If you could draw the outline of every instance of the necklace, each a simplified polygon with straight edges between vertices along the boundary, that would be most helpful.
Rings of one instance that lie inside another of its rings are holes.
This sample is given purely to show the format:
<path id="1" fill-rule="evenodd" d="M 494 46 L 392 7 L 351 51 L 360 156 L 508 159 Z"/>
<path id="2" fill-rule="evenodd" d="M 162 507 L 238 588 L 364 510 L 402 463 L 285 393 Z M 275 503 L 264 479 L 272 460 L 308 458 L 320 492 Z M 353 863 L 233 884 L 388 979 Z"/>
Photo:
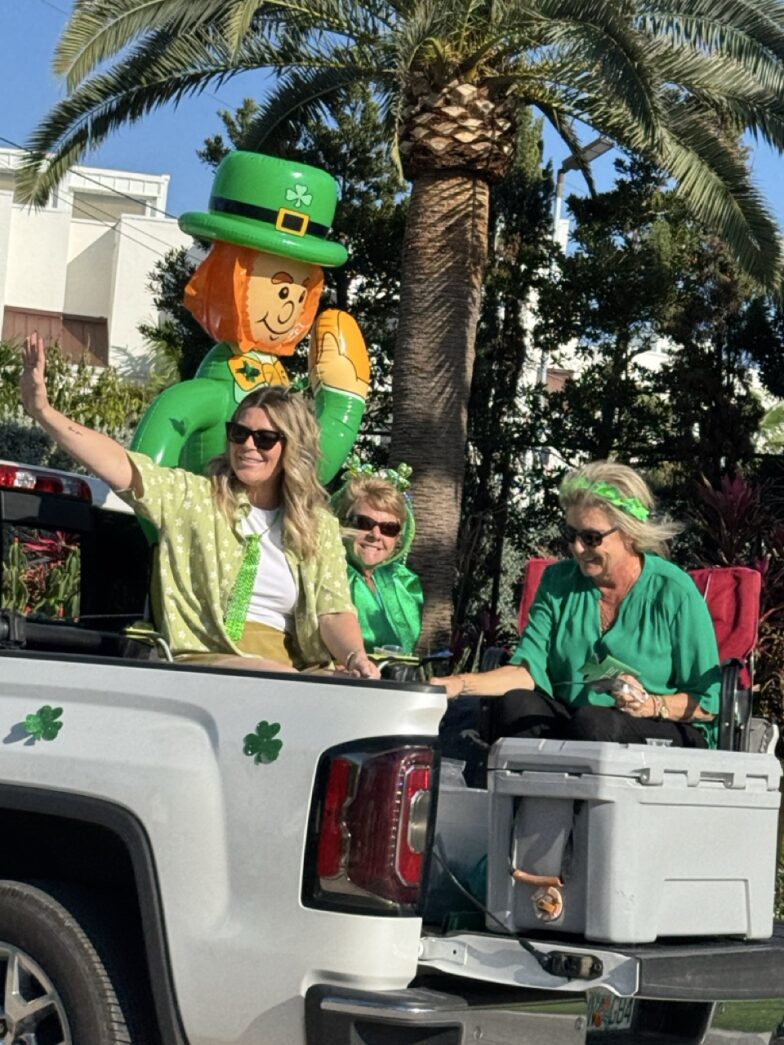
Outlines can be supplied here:
<path id="1" fill-rule="evenodd" d="M 608 631 L 613 625 L 617 619 L 621 603 L 640 577 L 642 568 L 638 561 L 633 575 L 622 588 L 612 588 L 605 591 L 601 590 L 599 605 L 600 629 L 602 633 Z"/>

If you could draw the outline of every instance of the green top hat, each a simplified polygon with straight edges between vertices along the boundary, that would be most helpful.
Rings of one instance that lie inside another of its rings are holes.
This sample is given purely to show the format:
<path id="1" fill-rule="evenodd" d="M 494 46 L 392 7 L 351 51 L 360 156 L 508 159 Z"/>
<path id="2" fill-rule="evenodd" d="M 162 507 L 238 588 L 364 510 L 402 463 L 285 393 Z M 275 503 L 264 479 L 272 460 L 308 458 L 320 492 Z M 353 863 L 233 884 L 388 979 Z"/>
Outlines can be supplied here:
<path id="1" fill-rule="evenodd" d="M 327 173 L 317 168 L 256 153 L 236 151 L 226 156 L 216 171 L 208 212 L 186 212 L 179 219 L 179 228 L 197 238 L 223 241 L 327 267 L 341 266 L 347 260 L 347 252 L 342 244 L 327 240 L 337 201 L 337 182 Z"/>

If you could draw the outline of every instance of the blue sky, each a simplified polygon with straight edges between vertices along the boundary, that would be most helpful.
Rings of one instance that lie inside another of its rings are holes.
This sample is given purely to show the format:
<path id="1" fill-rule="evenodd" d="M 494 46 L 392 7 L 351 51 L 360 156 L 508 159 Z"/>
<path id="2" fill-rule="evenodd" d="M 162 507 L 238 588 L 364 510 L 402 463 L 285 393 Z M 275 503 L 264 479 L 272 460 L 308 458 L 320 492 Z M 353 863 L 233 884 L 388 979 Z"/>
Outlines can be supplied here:
<path id="1" fill-rule="evenodd" d="M 156 112 L 135 125 L 116 132 L 100 149 L 84 158 L 87 164 L 171 175 L 168 211 L 176 216 L 186 210 L 206 207 L 212 174 L 195 155 L 205 138 L 223 129 L 216 111 L 235 108 L 246 96 L 262 97 L 264 78 L 262 74 L 242 74 L 208 94 L 184 100 L 178 107 Z M 0 138 L 24 145 L 37 123 L 54 103 L 64 96 L 64 87 L 51 70 L 53 53 L 71 6 L 69 0 L 0 0 L 0 65 L 4 74 L 3 102 L 0 108 Z M 782 160 L 762 147 L 753 152 L 754 177 L 775 211 L 780 225 L 784 228 L 784 195 L 781 191 Z M 599 189 L 610 186 L 613 175 L 611 152 L 594 163 L 594 174 Z M 557 167 L 567 152 L 556 138 L 547 136 L 546 155 Z M 581 174 L 570 172 L 566 180 L 566 195 L 586 192 Z"/>

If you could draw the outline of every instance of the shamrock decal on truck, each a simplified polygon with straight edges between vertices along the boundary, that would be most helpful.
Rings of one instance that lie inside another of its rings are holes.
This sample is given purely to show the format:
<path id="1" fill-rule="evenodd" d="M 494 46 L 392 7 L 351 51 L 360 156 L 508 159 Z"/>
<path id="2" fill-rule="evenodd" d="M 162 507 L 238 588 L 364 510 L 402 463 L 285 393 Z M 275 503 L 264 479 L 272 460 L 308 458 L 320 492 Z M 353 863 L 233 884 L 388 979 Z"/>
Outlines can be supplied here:
<path id="1" fill-rule="evenodd" d="M 254 757 L 255 765 L 271 763 L 276 760 L 282 748 L 282 740 L 275 739 L 280 730 L 280 723 L 270 723 L 265 720 L 258 723 L 254 732 L 245 736 L 243 750 L 245 755 Z"/>
<path id="2" fill-rule="evenodd" d="M 36 713 L 26 716 L 24 726 L 28 734 L 35 740 L 51 741 L 56 738 L 63 724 L 59 719 L 63 711 L 62 707 L 53 708 L 49 705 L 43 705 Z"/>

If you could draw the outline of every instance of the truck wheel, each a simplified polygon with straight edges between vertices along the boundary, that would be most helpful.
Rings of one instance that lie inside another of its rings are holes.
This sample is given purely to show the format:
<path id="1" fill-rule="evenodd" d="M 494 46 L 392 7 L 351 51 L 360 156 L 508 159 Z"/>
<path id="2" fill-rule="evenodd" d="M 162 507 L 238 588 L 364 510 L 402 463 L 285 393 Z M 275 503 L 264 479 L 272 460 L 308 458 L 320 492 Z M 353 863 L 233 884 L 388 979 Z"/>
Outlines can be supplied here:
<path id="1" fill-rule="evenodd" d="M 0 1020 L 0 1041 L 32 1045 L 131 1045 L 149 1040 L 135 1035 L 127 1017 L 134 1011 L 127 998 L 127 981 L 118 969 L 113 969 L 103 941 L 98 944 L 102 931 L 91 924 L 93 905 L 83 905 L 84 894 L 56 884 L 51 888 L 64 898 L 63 904 L 48 892 L 26 882 L 0 881 L 0 983 L 4 984 Z"/>

